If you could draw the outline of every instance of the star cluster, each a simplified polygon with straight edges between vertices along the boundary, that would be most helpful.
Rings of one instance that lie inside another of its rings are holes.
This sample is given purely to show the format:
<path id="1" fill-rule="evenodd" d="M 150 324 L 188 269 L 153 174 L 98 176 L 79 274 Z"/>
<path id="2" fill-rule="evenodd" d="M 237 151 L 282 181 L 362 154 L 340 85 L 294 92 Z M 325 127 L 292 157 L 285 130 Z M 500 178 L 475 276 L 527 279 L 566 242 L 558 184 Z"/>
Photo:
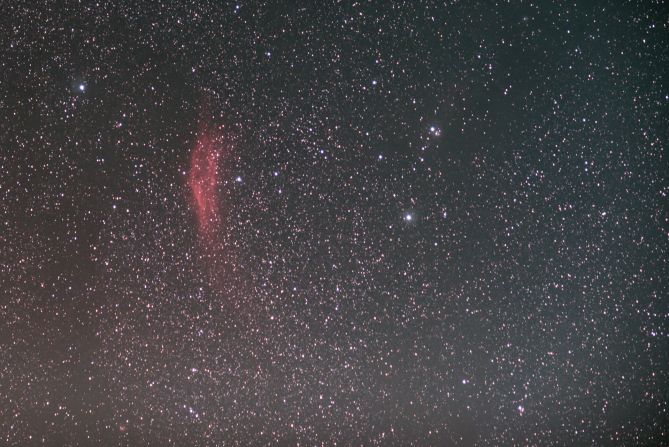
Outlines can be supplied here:
<path id="1" fill-rule="evenodd" d="M 663 1 L 627 2 L 609 6 L 595 2 L 351 1 L 28 2 L 9 0 L 0 24 L 0 445 L 446 445 L 661 445 L 669 442 L 669 312 L 668 109 L 669 26 Z"/>

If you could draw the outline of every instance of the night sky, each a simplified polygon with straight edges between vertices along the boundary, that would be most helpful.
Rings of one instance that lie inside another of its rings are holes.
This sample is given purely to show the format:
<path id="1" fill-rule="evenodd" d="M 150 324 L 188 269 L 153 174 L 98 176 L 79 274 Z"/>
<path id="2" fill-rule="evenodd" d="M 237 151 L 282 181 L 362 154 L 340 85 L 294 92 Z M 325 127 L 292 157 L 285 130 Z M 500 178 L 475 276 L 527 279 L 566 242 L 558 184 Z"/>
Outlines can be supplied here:
<path id="1" fill-rule="evenodd" d="M 379 1 L 165 1 L 63 2 L 4 0 L 0 21 L 0 444 L 9 446 L 436 445 L 440 446 L 561 445 L 669 445 L 669 85 L 669 14 L 663 1 L 577 2 Z"/>

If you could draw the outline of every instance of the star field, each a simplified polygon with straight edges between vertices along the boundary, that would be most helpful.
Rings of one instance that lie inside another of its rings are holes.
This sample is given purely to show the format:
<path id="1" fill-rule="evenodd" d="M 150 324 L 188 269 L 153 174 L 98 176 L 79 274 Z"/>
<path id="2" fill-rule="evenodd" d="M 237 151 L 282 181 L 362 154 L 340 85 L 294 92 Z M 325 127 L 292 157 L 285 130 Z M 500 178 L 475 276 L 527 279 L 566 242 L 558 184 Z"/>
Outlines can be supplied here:
<path id="1" fill-rule="evenodd" d="M 669 140 L 669 23 L 663 1 L 575 2 L 344 1 L 28 2 L 9 0 L 0 19 L 0 444 L 11 446 L 429 445 L 450 446 L 669 445 L 669 229 L 667 144 Z"/>

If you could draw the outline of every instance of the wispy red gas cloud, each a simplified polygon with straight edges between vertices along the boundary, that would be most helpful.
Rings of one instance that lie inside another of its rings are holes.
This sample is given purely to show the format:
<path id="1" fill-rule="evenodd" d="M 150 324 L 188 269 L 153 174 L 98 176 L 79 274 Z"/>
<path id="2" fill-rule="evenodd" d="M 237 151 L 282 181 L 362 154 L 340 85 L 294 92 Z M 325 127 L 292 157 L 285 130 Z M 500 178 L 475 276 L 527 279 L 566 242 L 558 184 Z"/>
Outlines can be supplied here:
<path id="1" fill-rule="evenodd" d="M 198 252 L 202 270 L 208 277 L 208 283 L 212 291 L 223 297 L 230 303 L 235 302 L 241 289 L 234 254 L 227 249 L 230 236 L 226 223 L 226 216 L 231 204 L 224 201 L 231 196 L 226 193 L 224 177 L 227 171 L 226 164 L 231 160 L 232 148 L 230 144 L 231 139 L 222 126 L 211 125 L 212 118 L 210 114 L 206 113 L 208 109 L 204 106 L 198 134 L 190 152 L 190 163 L 186 180 L 189 203 L 196 219 L 199 243 Z"/>
<path id="2" fill-rule="evenodd" d="M 213 242 L 221 219 L 218 194 L 219 168 L 218 164 L 221 153 L 221 134 L 203 126 L 191 153 L 188 177 L 188 184 L 193 206 L 196 213 L 199 235 L 204 241 Z"/>

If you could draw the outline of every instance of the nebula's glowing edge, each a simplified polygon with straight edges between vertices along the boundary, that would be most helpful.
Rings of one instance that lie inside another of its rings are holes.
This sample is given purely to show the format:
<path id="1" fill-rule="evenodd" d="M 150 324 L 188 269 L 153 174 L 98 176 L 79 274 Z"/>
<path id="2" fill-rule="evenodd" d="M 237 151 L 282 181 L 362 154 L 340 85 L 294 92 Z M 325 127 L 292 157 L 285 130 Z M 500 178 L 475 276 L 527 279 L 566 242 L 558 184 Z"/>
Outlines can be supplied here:
<path id="1" fill-rule="evenodd" d="M 204 129 L 199 135 L 191 153 L 190 162 L 190 167 L 187 181 L 198 224 L 198 233 L 201 238 L 210 242 L 220 221 L 220 213 L 217 194 L 218 176 L 218 161 L 220 156 L 219 139 L 217 135 L 211 131 Z"/>

